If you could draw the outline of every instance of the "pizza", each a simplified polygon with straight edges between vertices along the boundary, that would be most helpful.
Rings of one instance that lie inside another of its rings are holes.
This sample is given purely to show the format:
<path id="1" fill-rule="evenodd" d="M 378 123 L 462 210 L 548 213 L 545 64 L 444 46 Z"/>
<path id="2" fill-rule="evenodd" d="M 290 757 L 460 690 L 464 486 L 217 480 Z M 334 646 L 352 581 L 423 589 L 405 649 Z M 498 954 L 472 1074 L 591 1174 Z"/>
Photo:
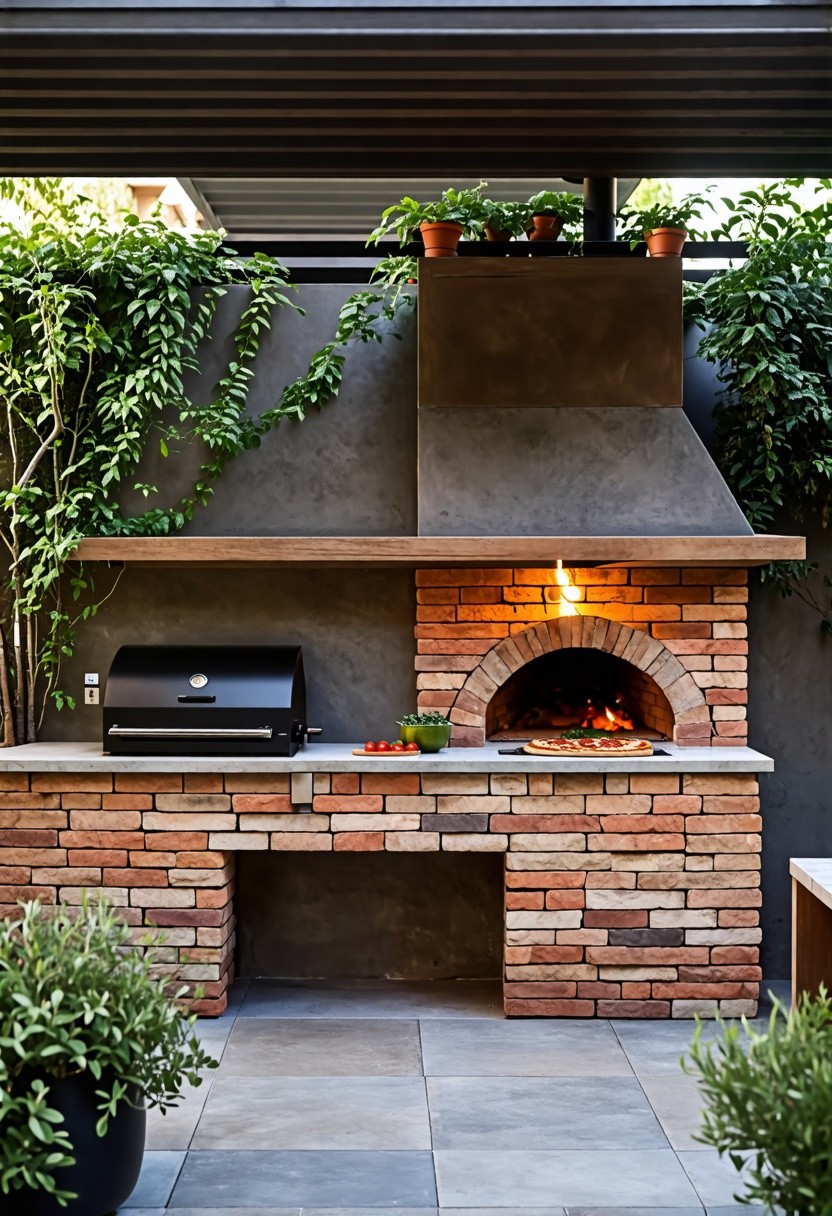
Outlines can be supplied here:
<path id="1" fill-rule="evenodd" d="M 610 735 L 604 737 L 533 739 L 523 749 L 526 753 L 540 755 L 589 756 L 614 756 L 653 755 L 653 748 L 648 740 Z"/>

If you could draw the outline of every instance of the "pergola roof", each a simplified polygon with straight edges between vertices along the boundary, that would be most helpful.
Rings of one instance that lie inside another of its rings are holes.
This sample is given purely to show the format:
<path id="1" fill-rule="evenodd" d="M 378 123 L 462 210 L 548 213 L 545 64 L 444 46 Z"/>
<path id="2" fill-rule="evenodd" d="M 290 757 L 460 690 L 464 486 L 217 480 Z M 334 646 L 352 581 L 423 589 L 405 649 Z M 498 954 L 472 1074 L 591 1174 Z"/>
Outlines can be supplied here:
<path id="1" fill-rule="evenodd" d="M 0 174 L 176 175 L 186 177 L 380 178 L 466 178 L 551 180 L 562 176 L 827 175 L 832 171 L 832 5 L 815 0 L 662 3 L 621 0 L 509 4 L 488 0 L 453 0 L 437 5 L 401 0 L 395 5 L 299 0 L 196 4 L 183 0 L 92 0 L 55 6 L 39 0 L 8 0 L 0 19 Z"/>

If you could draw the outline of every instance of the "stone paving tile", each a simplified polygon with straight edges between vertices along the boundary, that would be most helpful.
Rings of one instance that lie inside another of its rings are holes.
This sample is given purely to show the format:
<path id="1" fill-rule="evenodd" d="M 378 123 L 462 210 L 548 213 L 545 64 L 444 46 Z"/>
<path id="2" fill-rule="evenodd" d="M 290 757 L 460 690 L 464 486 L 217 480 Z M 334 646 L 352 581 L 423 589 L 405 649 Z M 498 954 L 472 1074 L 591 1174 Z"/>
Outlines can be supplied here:
<path id="1" fill-rule="evenodd" d="M 571 1206 L 566 1209 L 567 1216 L 704 1216 L 703 1208 L 698 1205 L 694 1207 L 627 1207 Z"/>
<path id="2" fill-rule="evenodd" d="M 534 1151 L 442 1150 L 435 1152 L 440 1208 L 468 1207 L 499 1208 L 514 1204 L 522 1206 L 618 1205 L 650 1207 L 697 1207 L 696 1192 L 672 1150 L 593 1151 L 543 1150 Z"/>
<path id="3" fill-rule="evenodd" d="M 705 1208 L 738 1206 L 735 1196 L 743 1191 L 742 1174 L 736 1170 L 731 1161 L 726 1158 L 720 1158 L 715 1149 L 700 1149 L 693 1151 L 682 1151 L 678 1153 L 680 1162 L 690 1178 Z"/>
<path id="4" fill-rule="evenodd" d="M 427 1083 L 434 1149 L 494 1149 L 499 1151 L 529 1149 L 665 1149 L 668 1143 L 638 1083 L 632 1078 L 429 1078 Z"/>
<path id="5" fill-rule="evenodd" d="M 362 1078 L 350 1077 L 252 1078 L 216 1078 L 192 1142 L 195 1149 L 356 1149 L 427 1149 L 431 1147 L 429 1118 L 423 1079 L 419 1078 Z"/>
<path id="6" fill-rule="evenodd" d="M 424 1021 L 421 1026 L 422 1050 L 425 1076 L 632 1076 L 632 1070 L 623 1049 L 607 1022 L 556 1021 L 491 1021 L 476 1018 L 457 1021 Z"/>
<path id="7" fill-rule="evenodd" d="M 680 1072 L 677 1078 L 670 1073 L 657 1075 L 640 1075 L 639 1080 L 644 1092 L 672 1147 L 676 1150 L 697 1150 L 703 1147 L 695 1138 L 701 1127 L 702 1102 L 698 1085 L 695 1079 Z"/>
<path id="8" fill-rule="evenodd" d="M 422 1075 L 418 1021 L 411 1020 L 367 1019 L 298 1019 L 258 1018 L 238 1018 L 223 1056 L 220 1076 L 415 1076 Z"/>
<path id="9" fill-rule="evenodd" d="M 189 1152 L 168 1207 L 177 1214 L 179 1209 L 244 1206 L 256 1208 L 361 1206 L 396 1209 L 437 1205 L 432 1156 L 430 1152 L 299 1151 L 224 1151 Z"/>
<path id="10" fill-rule="evenodd" d="M 147 1133 L 146 1148 L 152 1150 L 185 1150 L 189 1147 L 212 1085 L 217 1074 L 213 1071 L 207 1071 L 202 1084 L 199 1088 L 187 1085 L 181 1094 L 178 1106 L 169 1110 L 164 1114 L 157 1108 L 150 1108 L 147 1113 Z"/>
<path id="11" fill-rule="evenodd" d="M 137 1185 L 127 1202 L 123 1205 L 123 1209 L 164 1207 L 168 1201 L 185 1158 L 185 1153 L 178 1151 L 146 1151 L 141 1172 Z"/>
<path id="12" fill-rule="evenodd" d="M 656 1021 L 644 1022 L 615 1020 L 611 1025 L 637 1076 L 648 1075 L 683 1075 L 679 1059 L 689 1050 L 695 1031 L 695 1023 L 688 1021 Z M 716 1039 L 721 1033 L 716 1025 L 706 1025 L 703 1034 L 706 1039 Z"/>
<path id="13" fill-rule="evenodd" d="M 502 995 L 500 981 L 472 981 L 392 982 L 380 980 L 354 983 L 265 981 L 252 985 L 240 1008 L 238 1017 L 367 1018 L 423 1018 L 492 1017 L 503 1020 Z"/>

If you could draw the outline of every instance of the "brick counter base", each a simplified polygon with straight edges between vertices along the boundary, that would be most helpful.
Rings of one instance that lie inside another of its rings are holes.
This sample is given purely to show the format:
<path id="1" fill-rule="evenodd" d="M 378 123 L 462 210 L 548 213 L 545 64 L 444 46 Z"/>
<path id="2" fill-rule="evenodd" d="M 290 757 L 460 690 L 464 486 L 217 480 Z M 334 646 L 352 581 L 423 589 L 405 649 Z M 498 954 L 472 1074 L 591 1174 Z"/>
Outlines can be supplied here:
<path id="1" fill-rule="evenodd" d="M 165 943 L 154 948 L 159 968 L 205 990 L 195 1010 L 210 1016 L 223 1012 L 234 963 L 234 857 L 237 850 L 505 852 L 505 1010 L 515 1016 L 652 1017 L 755 1013 L 759 989 L 760 821 L 756 776 L 740 774 L 426 774 L 315 774 L 306 805 L 292 804 L 288 775 L 0 774 L 0 914 L 9 916 L 21 898 L 76 904 L 85 889 L 103 888 L 141 940 L 150 925 L 164 931 Z"/>

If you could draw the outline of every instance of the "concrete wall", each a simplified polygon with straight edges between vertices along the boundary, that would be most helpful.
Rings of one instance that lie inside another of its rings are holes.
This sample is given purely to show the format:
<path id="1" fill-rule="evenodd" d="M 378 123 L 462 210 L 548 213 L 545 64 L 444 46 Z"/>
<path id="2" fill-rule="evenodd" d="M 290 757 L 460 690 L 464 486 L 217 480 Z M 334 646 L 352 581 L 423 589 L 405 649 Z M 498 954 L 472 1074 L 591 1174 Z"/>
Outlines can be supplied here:
<path id="1" fill-rule="evenodd" d="M 411 980 L 459 978 L 500 978 L 502 971 L 503 910 L 503 858 L 502 854 L 404 853 L 239 853 L 237 861 L 237 974 L 295 978 L 385 978 Z"/>

